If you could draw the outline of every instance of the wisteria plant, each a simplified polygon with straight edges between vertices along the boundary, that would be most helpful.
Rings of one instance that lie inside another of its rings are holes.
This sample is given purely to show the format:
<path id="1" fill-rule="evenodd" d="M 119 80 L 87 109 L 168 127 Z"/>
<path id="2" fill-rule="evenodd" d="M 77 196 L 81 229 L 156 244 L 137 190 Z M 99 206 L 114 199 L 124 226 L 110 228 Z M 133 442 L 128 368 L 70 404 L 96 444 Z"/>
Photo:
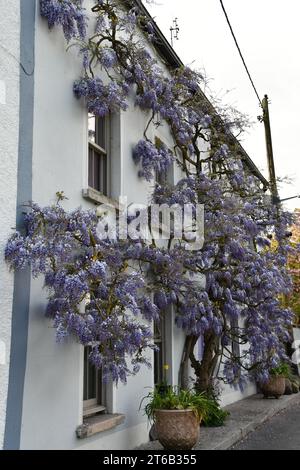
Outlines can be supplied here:
<path id="1" fill-rule="evenodd" d="M 257 175 L 251 173 L 244 160 L 233 132 L 240 132 L 243 118 L 214 109 L 201 90 L 204 83 L 203 76 L 187 67 L 181 67 L 166 73 L 141 39 L 141 33 L 154 44 L 157 40 L 153 23 L 144 15 L 136 1 L 97 0 L 90 13 L 84 9 L 85 2 L 78 0 L 41 0 L 41 13 L 50 27 L 61 26 L 67 42 L 74 41 L 82 58 L 82 77 L 74 77 L 74 94 L 79 99 L 84 99 L 89 112 L 99 116 L 128 108 L 129 96 L 135 95 L 135 103 L 150 118 L 132 154 L 140 177 L 151 181 L 156 173 L 164 174 L 173 163 L 182 170 L 183 178 L 174 184 L 156 185 L 153 194 L 153 202 L 183 207 L 187 203 L 205 205 L 205 241 L 202 250 L 187 251 L 188 239 L 177 242 L 171 237 L 167 247 L 162 248 L 141 240 L 104 241 L 98 238 L 96 212 L 79 209 L 68 214 L 60 204 L 44 208 L 31 203 L 31 210 L 25 218 L 26 235 L 14 234 L 7 244 L 6 258 L 11 267 L 19 269 L 30 263 L 34 275 L 44 274 L 49 294 L 48 315 L 53 318 L 59 340 L 72 334 L 84 345 L 92 345 L 91 360 L 115 380 L 125 381 L 128 374 L 137 372 L 142 362 L 148 364 L 146 348 L 153 347 L 150 321 L 155 321 L 172 307 L 176 313 L 176 324 L 186 332 L 185 355 L 191 362 L 196 375 L 196 389 L 201 392 L 209 389 L 215 376 L 231 384 L 241 386 L 249 375 L 261 381 L 268 379 L 269 371 L 286 358 L 285 348 L 292 319 L 292 313 L 280 305 L 279 296 L 288 293 L 290 283 L 286 268 L 289 245 L 286 228 L 291 222 L 290 215 L 267 200 L 266 191 Z M 149 128 L 163 123 L 168 124 L 174 143 L 172 152 L 149 137 Z M 200 338 L 203 343 L 203 357 L 198 360 L 193 351 Z M 270 249 L 270 238 L 277 239 L 276 250 Z"/>

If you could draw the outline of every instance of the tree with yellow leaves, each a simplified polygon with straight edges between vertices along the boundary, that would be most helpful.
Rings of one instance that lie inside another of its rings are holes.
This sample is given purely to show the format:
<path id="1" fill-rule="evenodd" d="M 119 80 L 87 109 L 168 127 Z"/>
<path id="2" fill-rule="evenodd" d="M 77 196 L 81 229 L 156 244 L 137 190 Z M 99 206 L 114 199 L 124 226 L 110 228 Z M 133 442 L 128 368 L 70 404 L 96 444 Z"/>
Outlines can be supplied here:
<path id="1" fill-rule="evenodd" d="M 296 250 L 289 256 L 288 267 L 289 272 L 292 277 L 293 285 L 293 289 L 291 293 L 288 298 L 288 302 L 289 306 L 295 314 L 295 325 L 300 327 L 300 259 L 299 250 L 294 249 Z M 300 243 L 300 209 L 295 209 L 295 220 L 294 224 L 291 229 L 292 233 L 291 244 L 295 249 Z"/>

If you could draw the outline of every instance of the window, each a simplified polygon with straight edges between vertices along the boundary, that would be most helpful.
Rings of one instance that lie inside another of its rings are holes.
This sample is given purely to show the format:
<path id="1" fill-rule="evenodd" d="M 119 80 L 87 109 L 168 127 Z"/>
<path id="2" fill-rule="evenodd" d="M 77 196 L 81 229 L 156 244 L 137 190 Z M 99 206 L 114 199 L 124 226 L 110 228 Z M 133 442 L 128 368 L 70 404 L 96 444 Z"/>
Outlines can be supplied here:
<path id="1" fill-rule="evenodd" d="M 160 317 L 160 320 L 154 322 L 154 343 L 159 349 L 156 351 L 154 351 L 154 385 L 158 385 L 165 381 L 166 377 L 165 378 L 165 373 L 164 366 L 166 362 L 166 358 L 165 335 L 165 315 Z"/>
<path id="2" fill-rule="evenodd" d="M 84 347 L 84 372 L 83 395 L 83 412 L 84 416 L 89 416 L 98 413 L 106 411 L 106 407 L 104 406 L 105 400 L 105 396 L 102 378 L 101 370 L 97 370 L 95 366 L 89 361 L 89 355 L 91 351 L 91 347 Z"/>
<path id="3" fill-rule="evenodd" d="M 172 233 L 174 230 L 174 213 L 169 211 L 167 207 L 161 209 L 159 213 L 159 217 L 158 221 L 159 225 L 159 236 L 165 235 L 170 230 Z M 155 183 L 162 187 L 169 185 L 174 185 L 174 169 L 172 163 L 169 168 L 162 171 L 155 171 Z M 155 137 L 155 142 L 156 146 L 165 145 L 158 137 Z M 154 199 L 154 202 L 158 203 L 158 200 Z"/>
<path id="4" fill-rule="evenodd" d="M 155 171 L 155 182 L 159 184 L 160 186 L 164 186 L 168 184 L 173 184 L 173 170 L 171 165 L 169 168 L 164 170 L 165 171 Z M 155 139 L 155 143 L 156 147 L 165 146 L 161 139 L 156 136 Z"/>
<path id="5" fill-rule="evenodd" d="M 159 172 L 157 170 L 155 173 L 155 182 L 159 184 L 161 186 L 165 186 L 168 182 L 168 171 L 166 170 L 162 171 Z"/>
<path id="6" fill-rule="evenodd" d="M 108 132 L 108 117 L 99 117 L 89 113 L 88 118 L 88 129 L 89 145 L 88 168 L 88 183 L 89 187 L 104 194 L 102 195 L 108 196 L 109 187 L 108 186 L 108 143 L 109 139 Z"/>

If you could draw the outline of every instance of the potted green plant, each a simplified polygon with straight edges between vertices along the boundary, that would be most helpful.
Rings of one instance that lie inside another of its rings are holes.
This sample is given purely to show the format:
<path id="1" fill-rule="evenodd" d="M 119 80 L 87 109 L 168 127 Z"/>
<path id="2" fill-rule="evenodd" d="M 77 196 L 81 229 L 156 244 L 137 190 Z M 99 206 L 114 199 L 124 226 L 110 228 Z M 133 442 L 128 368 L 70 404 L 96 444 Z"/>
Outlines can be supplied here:
<path id="1" fill-rule="evenodd" d="M 211 405 L 211 400 L 204 395 L 191 390 L 182 390 L 177 387 L 167 386 L 163 391 L 158 387 L 147 395 L 142 401 L 147 400 L 147 403 L 144 408 L 145 413 L 150 421 L 155 423 L 156 432 L 159 441 L 165 449 L 174 450 L 188 450 L 193 448 L 199 439 L 200 422 L 206 417 Z"/>
<path id="2" fill-rule="evenodd" d="M 268 381 L 260 384 L 261 390 L 264 396 L 264 398 L 273 397 L 277 399 L 285 393 L 286 380 L 291 374 L 290 366 L 286 363 L 282 363 L 277 367 L 270 370 L 270 376 Z"/>

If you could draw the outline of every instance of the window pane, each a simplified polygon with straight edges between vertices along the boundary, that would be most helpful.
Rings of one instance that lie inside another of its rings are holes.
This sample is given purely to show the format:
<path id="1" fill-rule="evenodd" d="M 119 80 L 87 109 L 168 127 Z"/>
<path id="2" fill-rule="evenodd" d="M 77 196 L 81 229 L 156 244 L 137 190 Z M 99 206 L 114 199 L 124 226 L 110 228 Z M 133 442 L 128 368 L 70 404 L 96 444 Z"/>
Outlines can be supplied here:
<path id="1" fill-rule="evenodd" d="M 154 352 L 154 384 L 157 385 L 161 384 L 163 380 L 163 362 L 162 349 L 163 345 L 162 343 L 156 344 L 156 343 L 154 344 L 160 348 L 159 350 Z"/>
<path id="2" fill-rule="evenodd" d="M 89 113 L 88 116 L 88 134 L 89 140 L 95 143 L 96 141 L 96 119 L 95 115 Z"/>
<path id="3" fill-rule="evenodd" d="M 97 191 L 101 191 L 100 178 L 100 155 L 94 151 L 93 170 L 93 188 L 97 190 Z"/>
<path id="4" fill-rule="evenodd" d="M 107 157 L 106 153 L 100 151 L 102 149 L 106 151 L 106 134 L 105 136 L 106 128 L 106 118 L 103 118 L 89 114 L 88 117 L 89 139 L 90 143 L 89 148 L 88 173 L 88 186 L 102 193 L 107 196 L 108 194 L 108 170 Z M 92 142 L 96 144 L 94 147 Z M 101 147 L 100 150 L 97 146 Z"/>
<path id="5" fill-rule="evenodd" d="M 84 348 L 84 388 L 83 399 L 86 400 L 88 399 L 88 348 Z"/>
<path id="6" fill-rule="evenodd" d="M 89 355 L 91 350 L 89 347 L 85 347 L 84 350 L 84 391 L 83 396 L 84 400 L 89 400 L 98 398 L 97 397 L 97 372 L 96 368 L 89 360 Z"/>
<path id="7" fill-rule="evenodd" d="M 156 171 L 155 178 L 157 183 L 161 186 L 165 186 L 167 184 L 168 178 L 168 174 L 167 170 L 162 170 L 164 171 Z"/>
<path id="8" fill-rule="evenodd" d="M 163 369 L 165 358 L 165 318 L 163 314 L 159 321 L 154 322 L 154 344 L 160 349 L 154 352 L 154 384 L 156 385 L 161 384 L 164 378 L 164 374 Z"/>
<path id="9" fill-rule="evenodd" d="M 103 117 L 97 117 L 96 120 L 97 125 L 96 130 L 96 144 L 97 144 L 102 148 L 105 150 L 106 150 L 105 134 L 105 118 Z"/>
<path id="10" fill-rule="evenodd" d="M 100 174 L 101 182 L 100 191 L 105 195 L 109 194 L 107 192 L 107 159 L 106 155 L 101 155 L 101 159 Z"/>
<path id="11" fill-rule="evenodd" d="M 107 156 L 99 152 L 91 146 L 89 148 L 89 166 L 88 170 L 89 176 L 89 186 L 94 189 L 101 192 L 106 196 L 108 191 L 107 176 Z"/>
<path id="12" fill-rule="evenodd" d="M 103 384 L 102 371 L 100 368 L 97 372 L 97 378 L 96 382 L 97 390 L 96 395 L 97 393 L 97 399 L 98 403 L 104 405 L 105 399 L 104 395 L 103 394 Z"/>
<path id="13" fill-rule="evenodd" d="M 154 336 L 155 340 L 160 340 L 162 339 L 161 326 L 161 320 L 157 321 L 155 321 L 154 324 Z"/>
<path id="14" fill-rule="evenodd" d="M 97 374 L 95 366 L 93 365 L 89 362 L 88 390 L 88 399 L 95 399 L 97 398 L 96 381 L 96 376 Z"/>
<path id="15" fill-rule="evenodd" d="M 93 169 L 94 153 L 93 149 L 90 145 L 89 149 L 89 153 L 88 172 L 88 185 L 92 188 L 94 188 L 94 173 Z"/>

